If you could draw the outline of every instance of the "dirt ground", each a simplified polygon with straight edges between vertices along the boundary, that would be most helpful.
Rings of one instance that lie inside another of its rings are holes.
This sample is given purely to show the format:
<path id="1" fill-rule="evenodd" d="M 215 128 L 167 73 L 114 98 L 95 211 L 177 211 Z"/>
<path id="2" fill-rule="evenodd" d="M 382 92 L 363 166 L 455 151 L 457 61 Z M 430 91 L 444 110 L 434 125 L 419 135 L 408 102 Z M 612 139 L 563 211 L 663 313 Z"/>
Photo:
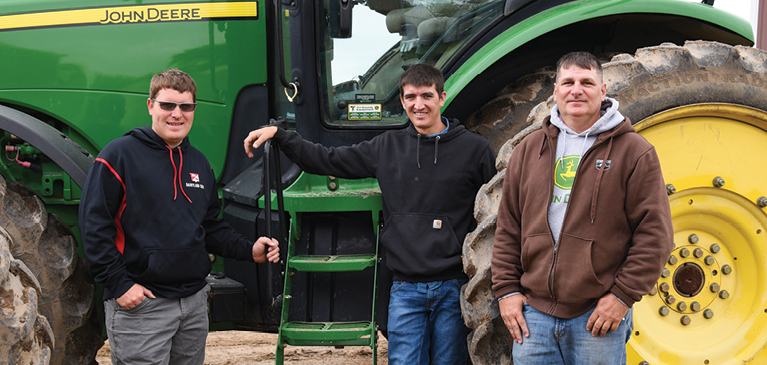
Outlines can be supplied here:
<path id="1" fill-rule="evenodd" d="M 277 334 L 242 331 L 222 331 L 209 333 L 206 346 L 205 365 L 261 365 L 274 364 L 275 358 L 274 352 L 277 340 Z M 288 346 L 285 350 L 285 363 L 299 365 L 360 365 L 372 363 L 372 353 L 370 348 L 358 346 L 337 349 L 333 347 L 312 347 Z M 378 347 L 378 364 L 387 365 L 387 343 L 385 337 L 379 334 Z M 100 350 L 96 358 L 99 364 L 110 364 L 110 351 L 108 340 Z"/>

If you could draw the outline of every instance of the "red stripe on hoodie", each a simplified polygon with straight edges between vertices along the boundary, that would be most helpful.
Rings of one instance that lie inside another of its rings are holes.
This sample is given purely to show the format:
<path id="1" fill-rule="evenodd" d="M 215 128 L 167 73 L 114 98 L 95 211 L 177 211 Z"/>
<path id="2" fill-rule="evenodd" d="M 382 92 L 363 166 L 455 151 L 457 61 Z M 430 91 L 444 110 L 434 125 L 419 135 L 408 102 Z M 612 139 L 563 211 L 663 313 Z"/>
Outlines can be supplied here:
<path id="1" fill-rule="evenodd" d="M 122 186 L 124 192 L 121 204 L 116 217 L 114 221 L 116 226 L 116 230 L 115 245 L 119 252 L 122 254 L 124 250 L 125 240 L 124 231 L 120 220 L 123 212 L 126 206 L 126 196 L 127 192 L 126 189 L 125 184 L 120 176 L 108 162 L 102 158 L 97 158 L 94 160 L 105 164 L 120 182 Z"/>

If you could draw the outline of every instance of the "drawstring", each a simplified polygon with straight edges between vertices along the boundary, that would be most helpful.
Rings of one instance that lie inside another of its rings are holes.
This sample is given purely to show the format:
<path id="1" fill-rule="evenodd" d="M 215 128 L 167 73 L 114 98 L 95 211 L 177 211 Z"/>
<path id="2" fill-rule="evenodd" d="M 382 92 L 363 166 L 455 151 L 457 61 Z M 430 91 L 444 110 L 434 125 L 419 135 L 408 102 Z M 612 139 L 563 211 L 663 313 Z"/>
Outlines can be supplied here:
<path id="1" fill-rule="evenodd" d="M 185 192 L 181 183 L 181 173 L 183 165 L 183 156 L 181 148 L 179 148 L 180 162 L 180 164 L 178 172 L 178 177 L 179 185 L 183 194 L 187 199 L 191 204 L 192 202 L 190 198 L 189 198 Z"/>
<path id="2" fill-rule="evenodd" d="M 420 140 L 422 136 L 419 132 L 417 135 L 418 140 L 417 141 L 416 155 L 417 157 L 417 165 L 419 169 L 421 168 L 420 161 Z M 441 138 L 441 136 L 436 136 L 435 139 L 435 149 L 434 160 L 434 164 L 436 164 L 438 159 L 438 143 Z"/>
<path id="3" fill-rule="evenodd" d="M 606 168 L 608 159 L 610 154 L 613 141 L 613 137 L 610 137 L 610 142 L 609 140 L 608 146 L 597 176 L 592 194 L 591 212 L 590 213 L 591 223 L 593 224 L 595 219 L 598 193 L 602 178 L 604 172 Z"/>
<path id="4" fill-rule="evenodd" d="M 566 129 L 561 130 L 564 132 L 563 145 L 562 152 L 563 150 L 562 157 L 560 158 L 561 168 L 564 169 L 564 159 L 567 149 L 566 145 L 568 133 Z M 577 172 L 577 168 L 576 166 L 576 170 Z"/>
<path id="5" fill-rule="evenodd" d="M 417 137 L 418 137 L 417 144 L 416 154 L 417 156 L 417 165 L 419 169 L 421 168 L 420 161 L 420 142 L 421 134 L 418 134 Z"/>
<path id="6" fill-rule="evenodd" d="M 178 191 L 177 186 L 181 187 L 181 190 L 183 194 L 187 199 L 190 203 L 192 203 L 191 199 L 186 195 L 181 184 L 181 168 L 183 165 L 183 156 L 180 148 L 179 147 L 180 161 L 180 166 L 177 170 L 174 159 L 173 161 L 172 151 L 172 147 L 166 146 L 169 150 L 170 159 L 174 170 L 174 179 L 173 183 L 174 189 L 174 200 L 176 200 Z"/>
<path id="7" fill-rule="evenodd" d="M 174 169 L 174 179 L 173 183 L 174 189 L 174 200 L 176 200 L 177 192 L 177 181 L 176 179 L 178 176 L 174 160 L 173 161 L 172 150 L 169 146 L 165 146 L 169 149 L 170 159 Z"/>

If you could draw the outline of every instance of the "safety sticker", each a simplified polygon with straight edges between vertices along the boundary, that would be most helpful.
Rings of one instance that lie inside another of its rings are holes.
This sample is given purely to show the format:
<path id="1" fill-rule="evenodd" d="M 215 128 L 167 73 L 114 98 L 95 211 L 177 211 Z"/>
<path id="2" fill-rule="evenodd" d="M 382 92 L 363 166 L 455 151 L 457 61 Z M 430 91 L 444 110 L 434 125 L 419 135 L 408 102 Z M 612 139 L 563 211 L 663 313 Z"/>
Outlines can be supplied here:
<path id="1" fill-rule="evenodd" d="M 382 104 L 365 103 L 363 104 L 348 104 L 347 110 L 348 120 L 382 120 Z"/>

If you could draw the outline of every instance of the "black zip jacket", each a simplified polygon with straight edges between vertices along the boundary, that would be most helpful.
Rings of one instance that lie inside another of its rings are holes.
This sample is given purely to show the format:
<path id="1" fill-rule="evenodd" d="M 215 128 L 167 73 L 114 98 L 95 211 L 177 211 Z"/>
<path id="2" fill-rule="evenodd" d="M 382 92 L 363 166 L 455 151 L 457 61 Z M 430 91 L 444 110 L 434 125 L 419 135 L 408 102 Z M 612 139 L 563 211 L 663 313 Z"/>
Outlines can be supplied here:
<path id="1" fill-rule="evenodd" d="M 473 212 L 475 196 L 480 187 L 496 174 L 494 153 L 487 140 L 468 131 L 454 120 L 449 125 L 447 133 L 431 137 L 420 135 L 411 124 L 405 129 L 386 132 L 370 140 L 350 146 L 328 148 L 304 140 L 296 133 L 278 129 L 274 139 L 289 158 L 308 173 L 351 179 L 372 177 L 377 178 L 382 194 L 385 225 L 379 238 L 387 251 L 387 265 L 392 270 L 395 280 L 414 282 L 428 282 L 465 277 L 461 260 L 462 244 L 467 233 L 476 227 Z"/>
<path id="2" fill-rule="evenodd" d="M 172 149 L 148 126 L 131 130 L 126 135 L 111 142 L 101 151 L 91 167 L 84 187 L 79 209 L 79 224 L 88 265 L 96 281 L 104 284 L 104 299 L 119 298 L 135 283 L 143 285 L 159 297 L 180 298 L 191 295 L 206 285 L 205 279 L 211 268 L 208 252 L 223 256 L 252 261 L 252 242 L 228 226 L 224 221 L 217 218 L 221 210 L 213 172 L 205 156 L 185 139 L 180 146 Z"/>

